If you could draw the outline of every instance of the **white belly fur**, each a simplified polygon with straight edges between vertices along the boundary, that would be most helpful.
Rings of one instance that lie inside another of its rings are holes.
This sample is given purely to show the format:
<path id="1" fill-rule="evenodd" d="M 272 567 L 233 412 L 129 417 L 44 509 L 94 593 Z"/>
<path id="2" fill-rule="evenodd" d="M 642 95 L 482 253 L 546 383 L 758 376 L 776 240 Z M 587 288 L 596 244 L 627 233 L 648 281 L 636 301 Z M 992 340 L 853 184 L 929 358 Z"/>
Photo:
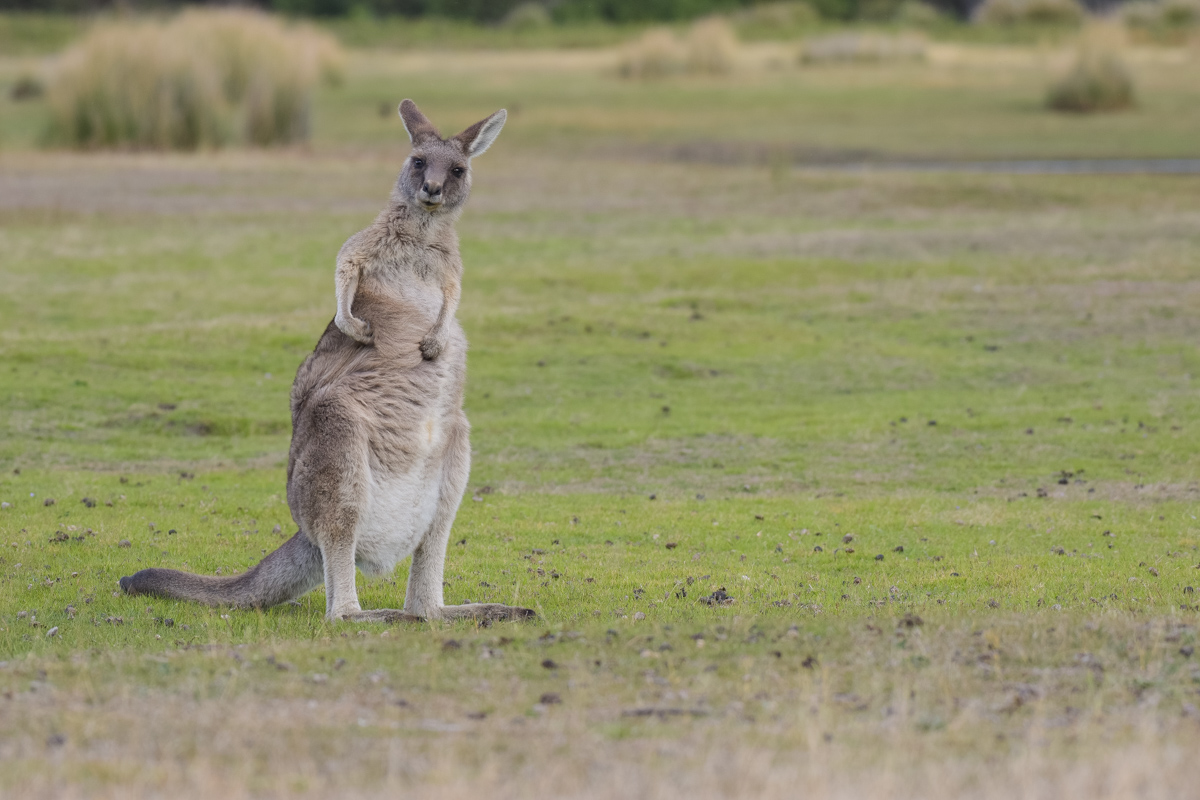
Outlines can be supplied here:
<path id="1" fill-rule="evenodd" d="M 441 473 L 440 464 L 431 463 L 430 457 L 441 443 L 440 426 L 434 423 L 421 426 L 428 431 L 428 436 L 421 438 L 428 446 L 409 472 L 401 474 L 384 474 L 372 470 L 368 484 L 368 497 L 356 531 L 356 563 L 363 572 L 370 575 L 384 575 L 392 573 L 399 562 L 412 554 L 430 528 L 437 510 Z"/>

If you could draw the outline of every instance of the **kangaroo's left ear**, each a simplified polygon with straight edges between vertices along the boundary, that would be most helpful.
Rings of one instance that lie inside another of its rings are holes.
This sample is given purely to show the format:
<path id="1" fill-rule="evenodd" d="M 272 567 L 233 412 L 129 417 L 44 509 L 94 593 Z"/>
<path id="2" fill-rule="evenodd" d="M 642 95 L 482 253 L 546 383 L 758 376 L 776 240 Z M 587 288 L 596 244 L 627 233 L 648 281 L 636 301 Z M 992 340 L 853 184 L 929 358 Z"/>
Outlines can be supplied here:
<path id="1" fill-rule="evenodd" d="M 474 124 L 452 138 L 461 143 L 468 157 L 474 157 L 484 152 L 492 144 L 499 134 L 507 118 L 507 110 L 501 109 L 483 120 Z"/>
<path id="2" fill-rule="evenodd" d="M 418 145 L 430 139 L 440 139 L 438 131 L 419 109 L 411 99 L 404 99 L 399 107 L 399 114 L 413 144 Z"/>

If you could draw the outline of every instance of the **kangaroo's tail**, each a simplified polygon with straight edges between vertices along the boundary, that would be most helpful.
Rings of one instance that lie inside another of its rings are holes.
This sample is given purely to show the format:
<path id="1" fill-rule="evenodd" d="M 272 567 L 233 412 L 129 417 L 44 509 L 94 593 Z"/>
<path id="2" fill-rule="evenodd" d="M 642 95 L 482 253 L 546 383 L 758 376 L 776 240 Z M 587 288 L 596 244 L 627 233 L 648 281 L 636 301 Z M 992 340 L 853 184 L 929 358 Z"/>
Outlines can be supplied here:
<path id="1" fill-rule="evenodd" d="M 145 569 L 120 579 L 120 587 L 128 595 L 145 594 L 177 599 L 196 601 L 210 605 L 229 605 L 241 607 L 264 608 L 298 598 L 320 584 L 323 579 L 323 563 L 320 551 L 303 533 L 298 533 L 247 572 L 229 577 L 207 576 L 160 568 Z"/>

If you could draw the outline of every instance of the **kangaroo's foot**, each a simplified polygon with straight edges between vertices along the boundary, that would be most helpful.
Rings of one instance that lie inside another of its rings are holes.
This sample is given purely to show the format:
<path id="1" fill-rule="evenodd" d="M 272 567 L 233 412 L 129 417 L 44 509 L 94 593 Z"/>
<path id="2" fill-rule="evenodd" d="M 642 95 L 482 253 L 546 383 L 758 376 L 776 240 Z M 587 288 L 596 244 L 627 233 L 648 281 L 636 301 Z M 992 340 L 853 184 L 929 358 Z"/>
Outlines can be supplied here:
<path id="1" fill-rule="evenodd" d="M 449 620 L 456 619 L 469 619 L 493 621 L 508 620 L 525 620 L 538 618 L 537 612 L 531 609 L 488 603 L 477 603 L 442 607 L 439 611 L 440 618 Z"/>
<path id="2" fill-rule="evenodd" d="M 389 623 L 412 622 L 422 622 L 425 618 L 397 609 L 371 609 L 369 610 L 360 610 L 343 613 L 338 619 L 351 622 L 380 622 Z"/>
<path id="3" fill-rule="evenodd" d="M 482 603 L 442 607 L 435 616 L 442 620 L 471 619 L 483 621 L 522 620 L 537 618 L 537 613 L 531 609 L 494 604 Z M 336 621 L 400 623 L 401 622 L 424 622 L 426 617 L 395 609 L 348 610 L 331 618 Z"/>

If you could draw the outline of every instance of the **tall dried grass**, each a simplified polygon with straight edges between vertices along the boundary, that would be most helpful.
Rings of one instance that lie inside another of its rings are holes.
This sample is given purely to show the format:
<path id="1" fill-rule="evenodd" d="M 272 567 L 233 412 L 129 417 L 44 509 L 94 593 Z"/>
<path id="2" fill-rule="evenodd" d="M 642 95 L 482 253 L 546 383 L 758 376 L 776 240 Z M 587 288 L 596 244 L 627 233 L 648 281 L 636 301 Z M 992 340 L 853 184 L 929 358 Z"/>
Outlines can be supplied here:
<path id="1" fill-rule="evenodd" d="M 653 79 L 681 73 L 716 75 L 731 73 L 735 64 L 739 45 L 735 32 L 727 20 L 718 16 L 699 20 L 690 27 L 683 41 L 668 28 L 652 28 L 623 50 L 618 67 L 619 74 L 626 78 Z"/>
<path id="2" fill-rule="evenodd" d="M 49 98 L 53 116 L 55 138 L 75 146 L 102 147 L 129 145 L 137 147 L 191 149 L 222 144 L 229 137 L 229 120 L 219 74 L 207 66 L 197 54 L 170 41 L 151 24 L 128 24 L 97 29 L 63 56 L 50 87 Z"/>
<path id="3" fill-rule="evenodd" d="M 699 74 L 727 74 L 733 70 L 738 50 L 738 42 L 736 34 L 728 21 L 718 16 L 699 20 L 691 26 L 685 42 L 687 54 L 686 65 L 689 72 Z"/>
<path id="4" fill-rule="evenodd" d="M 540 3 L 534 2 L 526 2 L 516 6 L 505 16 L 501 22 L 502 27 L 517 31 L 525 31 L 538 30 L 550 27 L 553 23 L 552 17 L 546 7 Z"/>
<path id="5" fill-rule="evenodd" d="M 235 140 L 265 146 L 301 141 L 309 135 L 311 95 L 318 81 L 340 81 L 343 60 L 341 50 L 332 39 L 308 27 L 286 26 L 273 17 L 247 9 L 193 9 L 167 22 L 121 22 L 97 27 L 62 56 L 48 92 L 52 114 L 52 140 L 77 147 L 121 147 L 179 149 L 220 146 Z"/>
<path id="6" fill-rule="evenodd" d="M 1135 90 L 1132 76 L 1122 55 L 1126 45 L 1124 30 L 1120 25 L 1095 23 L 1083 32 L 1074 62 L 1066 73 L 1051 85 L 1047 98 L 1047 106 L 1056 110 L 1082 113 L 1123 109 L 1134 105 Z"/>
<path id="7" fill-rule="evenodd" d="M 1080 24 L 1087 16 L 1087 12 L 1078 0 L 986 0 L 974 10 L 972 21 L 982 24 L 1001 25 L 1013 25 L 1026 24 L 1061 25 Z"/>
<path id="8" fill-rule="evenodd" d="M 619 74 L 625 78 L 646 79 L 660 78 L 683 71 L 686 54 L 677 38 L 668 28 L 656 28 L 647 31 L 638 39 L 628 45 L 623 49 L 618 67 Z"/>

